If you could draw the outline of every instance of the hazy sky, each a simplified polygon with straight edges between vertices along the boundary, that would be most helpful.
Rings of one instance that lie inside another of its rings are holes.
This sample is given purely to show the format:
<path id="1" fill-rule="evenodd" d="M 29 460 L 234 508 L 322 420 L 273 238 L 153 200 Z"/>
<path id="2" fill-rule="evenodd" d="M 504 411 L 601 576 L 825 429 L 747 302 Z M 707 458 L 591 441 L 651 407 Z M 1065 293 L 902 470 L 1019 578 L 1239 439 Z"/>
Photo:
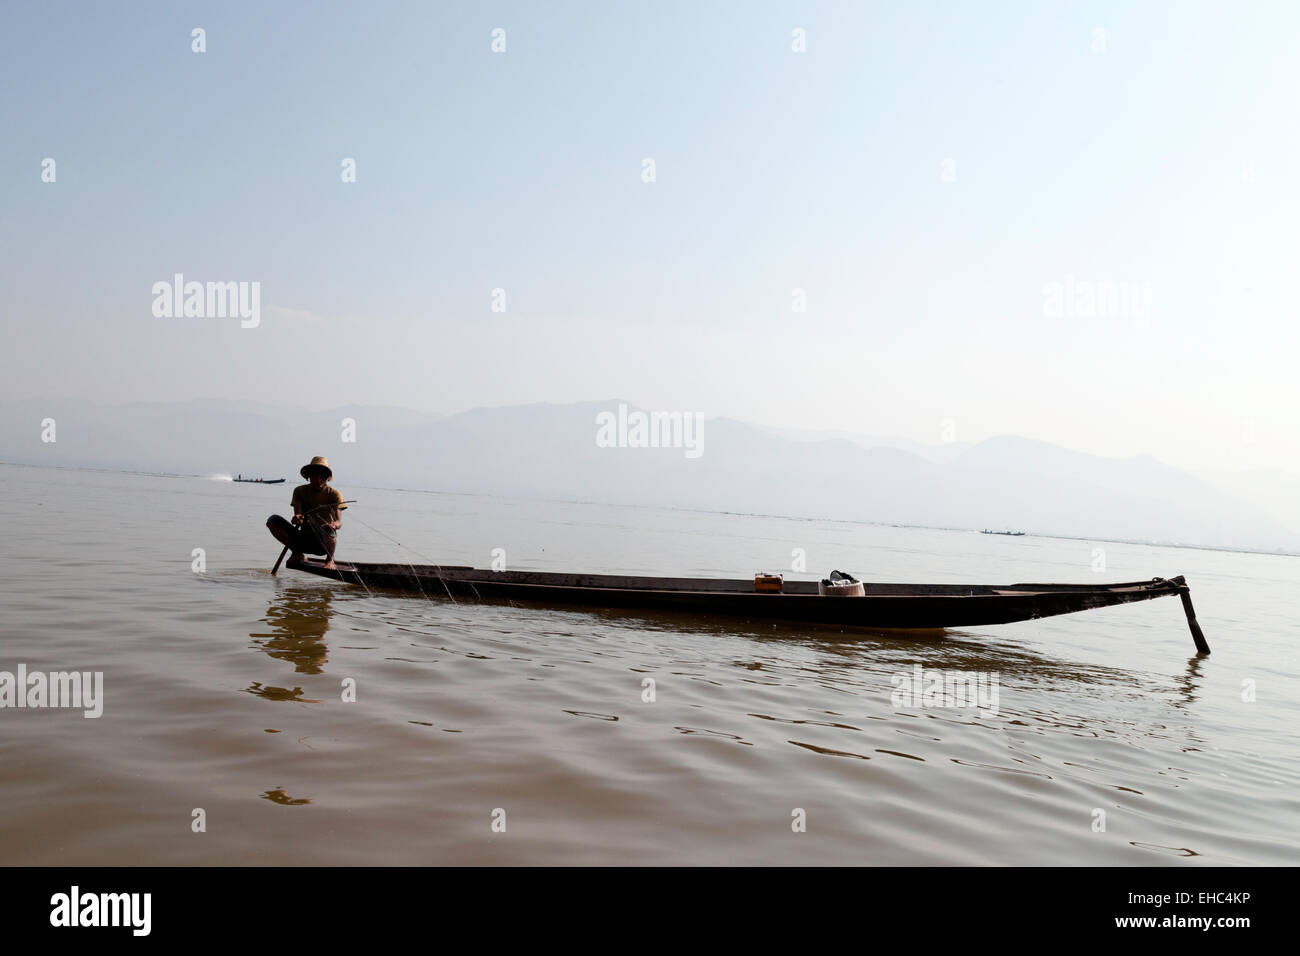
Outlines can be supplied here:
<path id="1" fill-rule="evenodd" d="M 704 411 L 778 426 L 843 429 L 938 442 L 947 421 L 960 442 L 1011 432 L 1110 456 L 1147 452 L 1178 466 L 1300 468 L 1295 362 L 1300 351 L 1299 4 L 1227 3 L 611 3 L 5 3 L 0 28 L 0 323 L 0 400 L 46 396 L 122 401 L 238 397 L 323 408 L 357 402 L 453 412 L 474 406 L 623 397 L 649 408 Z M 151 287 L 180 271 L 188 280 L 261 282 L 262 325 L 242 330 L 237 319 L 155 318 Z M 1049 287 L 1118 282 L 1151 303 L 1126 315 L 1051 314 Z M 341 182 L 341 162 L 356 159 L 357 182 Z M 206 30 L 206 53 L 191 52 L 193 28 Z M 56 160 L 56 182 L 41 182 L 44 158 Z M 493 28 L 505 29 L 506 52 L 491 51 Z M 505 289 L 505 313 L 491 311 L 494 288 Z M 792 51 L 794 29 L 805 30 L 807 52 Z M 806 312 L 793 311 L 793 289 L 806 290 Z M 655 160 L 656 182 L 643 182 L 643 159 Z"/>

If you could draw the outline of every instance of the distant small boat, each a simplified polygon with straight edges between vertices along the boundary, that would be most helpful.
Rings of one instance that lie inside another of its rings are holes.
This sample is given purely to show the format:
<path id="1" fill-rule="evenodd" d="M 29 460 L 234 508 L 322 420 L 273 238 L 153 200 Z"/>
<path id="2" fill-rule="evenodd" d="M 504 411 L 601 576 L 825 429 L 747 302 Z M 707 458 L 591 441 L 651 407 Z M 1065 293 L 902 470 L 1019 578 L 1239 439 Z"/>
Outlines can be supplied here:
<path id="1" fill-rule="evenodd" d="M 237 476 L 231 480 L 235 482 L 246 483 L 277 484 L 285 483 L 286 478 L 273 479 L 251 478 L 244 478 L 241 476 Z"/>
<path id="2" fill-rule="evenodd" d="M 1021 531 L 995 531 L 986 529 L 981 531 L 982 534 L 1013 536 L 1024 536 L 1025 532 Z"/>

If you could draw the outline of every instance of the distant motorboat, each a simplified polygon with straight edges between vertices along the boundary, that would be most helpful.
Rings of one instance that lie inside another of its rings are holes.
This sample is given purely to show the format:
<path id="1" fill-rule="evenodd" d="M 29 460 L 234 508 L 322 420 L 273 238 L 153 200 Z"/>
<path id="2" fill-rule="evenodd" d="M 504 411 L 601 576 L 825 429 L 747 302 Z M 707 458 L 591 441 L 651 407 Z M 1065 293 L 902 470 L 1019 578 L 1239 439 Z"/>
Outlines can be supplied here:
<path id="1" fill-rule="evenodd" d="M 247 483 L 276 484 L 280 484 L 286 482 L 285 478 L 272 479 L 254 478 L 243 478 L 241 474 L 232 479 L 234 482 Z"/>
<path id="2" fill-rule="evenodd" d="M 980 532 L 984 534 L 1010 536 L 1024 536 L 1025 532 L 1021 531 L 997 531 L 985 529 Z"/>

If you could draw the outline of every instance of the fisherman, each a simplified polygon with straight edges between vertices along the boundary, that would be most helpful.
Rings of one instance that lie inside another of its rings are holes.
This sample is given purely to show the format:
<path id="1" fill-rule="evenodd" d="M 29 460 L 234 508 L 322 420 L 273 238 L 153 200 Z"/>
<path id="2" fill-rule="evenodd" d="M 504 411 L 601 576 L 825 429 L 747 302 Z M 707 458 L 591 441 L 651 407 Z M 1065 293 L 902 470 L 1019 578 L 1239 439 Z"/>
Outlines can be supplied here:
<path id="1" fill-rule="evenodd" d="M 318 456 L 300 469 L 300 475 L 310 483 L 294 488 L 291 501 L 294 512 L 292 522 L 277 514 L 268 518 L 267 527 L 275 538 L 291 550 L 291 561 L 302 561 L 304 554 L 323 555 L 327 557 L 324 567 L 333 569 L 338 530 L 341 526 L 340 511 L 347 507 L 340 492 L 327 484 L 332 478 L 332 471 L 326 458 Z"/>

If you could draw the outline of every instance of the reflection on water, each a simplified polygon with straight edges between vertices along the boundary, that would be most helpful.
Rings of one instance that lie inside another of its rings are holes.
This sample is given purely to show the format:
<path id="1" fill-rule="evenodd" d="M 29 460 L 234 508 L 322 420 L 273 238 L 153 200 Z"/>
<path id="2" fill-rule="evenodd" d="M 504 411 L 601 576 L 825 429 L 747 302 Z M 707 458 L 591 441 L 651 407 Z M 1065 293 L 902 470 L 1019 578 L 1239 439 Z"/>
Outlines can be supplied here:
<path id="1" fill-rule="evenodd" d="M 1130 841 L 1130 845 L 1137 847 L 1155 850 L 1171 854 L 1175 856 L 1188 857 L 1199 856 L 1200 854 L 1195 851 L 1185 847 L 1175 847 L 1137 841 Z"/>
<path id="2" fill-rule="evenodd" d="M 1193 655 L 1188 661 L 1186 672 L 1175 679 L 1179 695 L 1171 701 L 1172 706 L 1181 709 L 1189 709 L 1197 702 L 1202 681 L 1202 670 L 1203 658 L 1199 655 Z"/>
<path id="3" fill-rule="evenodd" d="M 1196 703 L 1206 659 L 1196 654 L 1189 657 L 1182 673 L 1167 677 L 1128 668 L 1081 662 L 1027 646 L 1004 643 L 987 634 L 951 630 L 912 637 L 903 632 L 877 632 L 708 617 L 676 612 L 638 612 L 634 615 L 598 610 L 571 613 L 599 620 L 608 630 L 634 633 L 690 634 L 714 638 L 743 637 L 754 641 L 754 657 L 729 660 L 730 666 L 759 673 L 741 680 L 773 687 L 800 687 L 812 682 L 830 691 L 850 694 L 875 693 L 890 686 L 890 677 L 919 665 L 930 671 L 996 674 L 1003 690 L 1048 695 L 1069 703 L 1069 708 L 1048 713 L 1017 706 L 1013 696 L 1000 715 L 1009 724 L 1057 727 L 1098 736 L 1118 734 L 1170 736 L 1167 724 L 1114 718 L 1117 703 L 1163 703 L 1183 712 Z M 707 652 L 696 659 L 674 658 L 674 664 L 712 669 L 719 663 Z M 1193 724 L 1177 728 L 1178 737 L 1198 743 L 1203 739 Z M 983 724 L 998 723 L 984 716 Z"/>
<path id="4" fill-rule="evenodd" d="M 249 637 L 271 657 L 292 663 L 297 673 L 317 675 L 323 672 L 323 665 L 328 662 L 328 650 L 324 637 L 329 629 L 330 605 L 333 595 L 330 589 L 315 587 L 291 587 L 280 589 L 271 603 L 263 620 L 271 629 L 269 633 L 253 632 Z"/>
<path id="5" fill-rule="evenodd" d="M 302 687 L 295 687 L 291 689 L 276 686 L 264 685 L 260 682 L 254 680 L 247 689 L 248 692 L 268 700 L 279 701 L 293 701 L 307 703 L 320 703 L 319 699 L 306 698 Z"/>
<path id="6" fill-rule="evenodd" d="M 261 795 L 262 798 L 284 806 L 293 806 L 306 805 L 312 802 L 310 798 L 295 798 L 288 795 L 284 788 L 277 788 L 272 790 L 264 791 Z"/>

